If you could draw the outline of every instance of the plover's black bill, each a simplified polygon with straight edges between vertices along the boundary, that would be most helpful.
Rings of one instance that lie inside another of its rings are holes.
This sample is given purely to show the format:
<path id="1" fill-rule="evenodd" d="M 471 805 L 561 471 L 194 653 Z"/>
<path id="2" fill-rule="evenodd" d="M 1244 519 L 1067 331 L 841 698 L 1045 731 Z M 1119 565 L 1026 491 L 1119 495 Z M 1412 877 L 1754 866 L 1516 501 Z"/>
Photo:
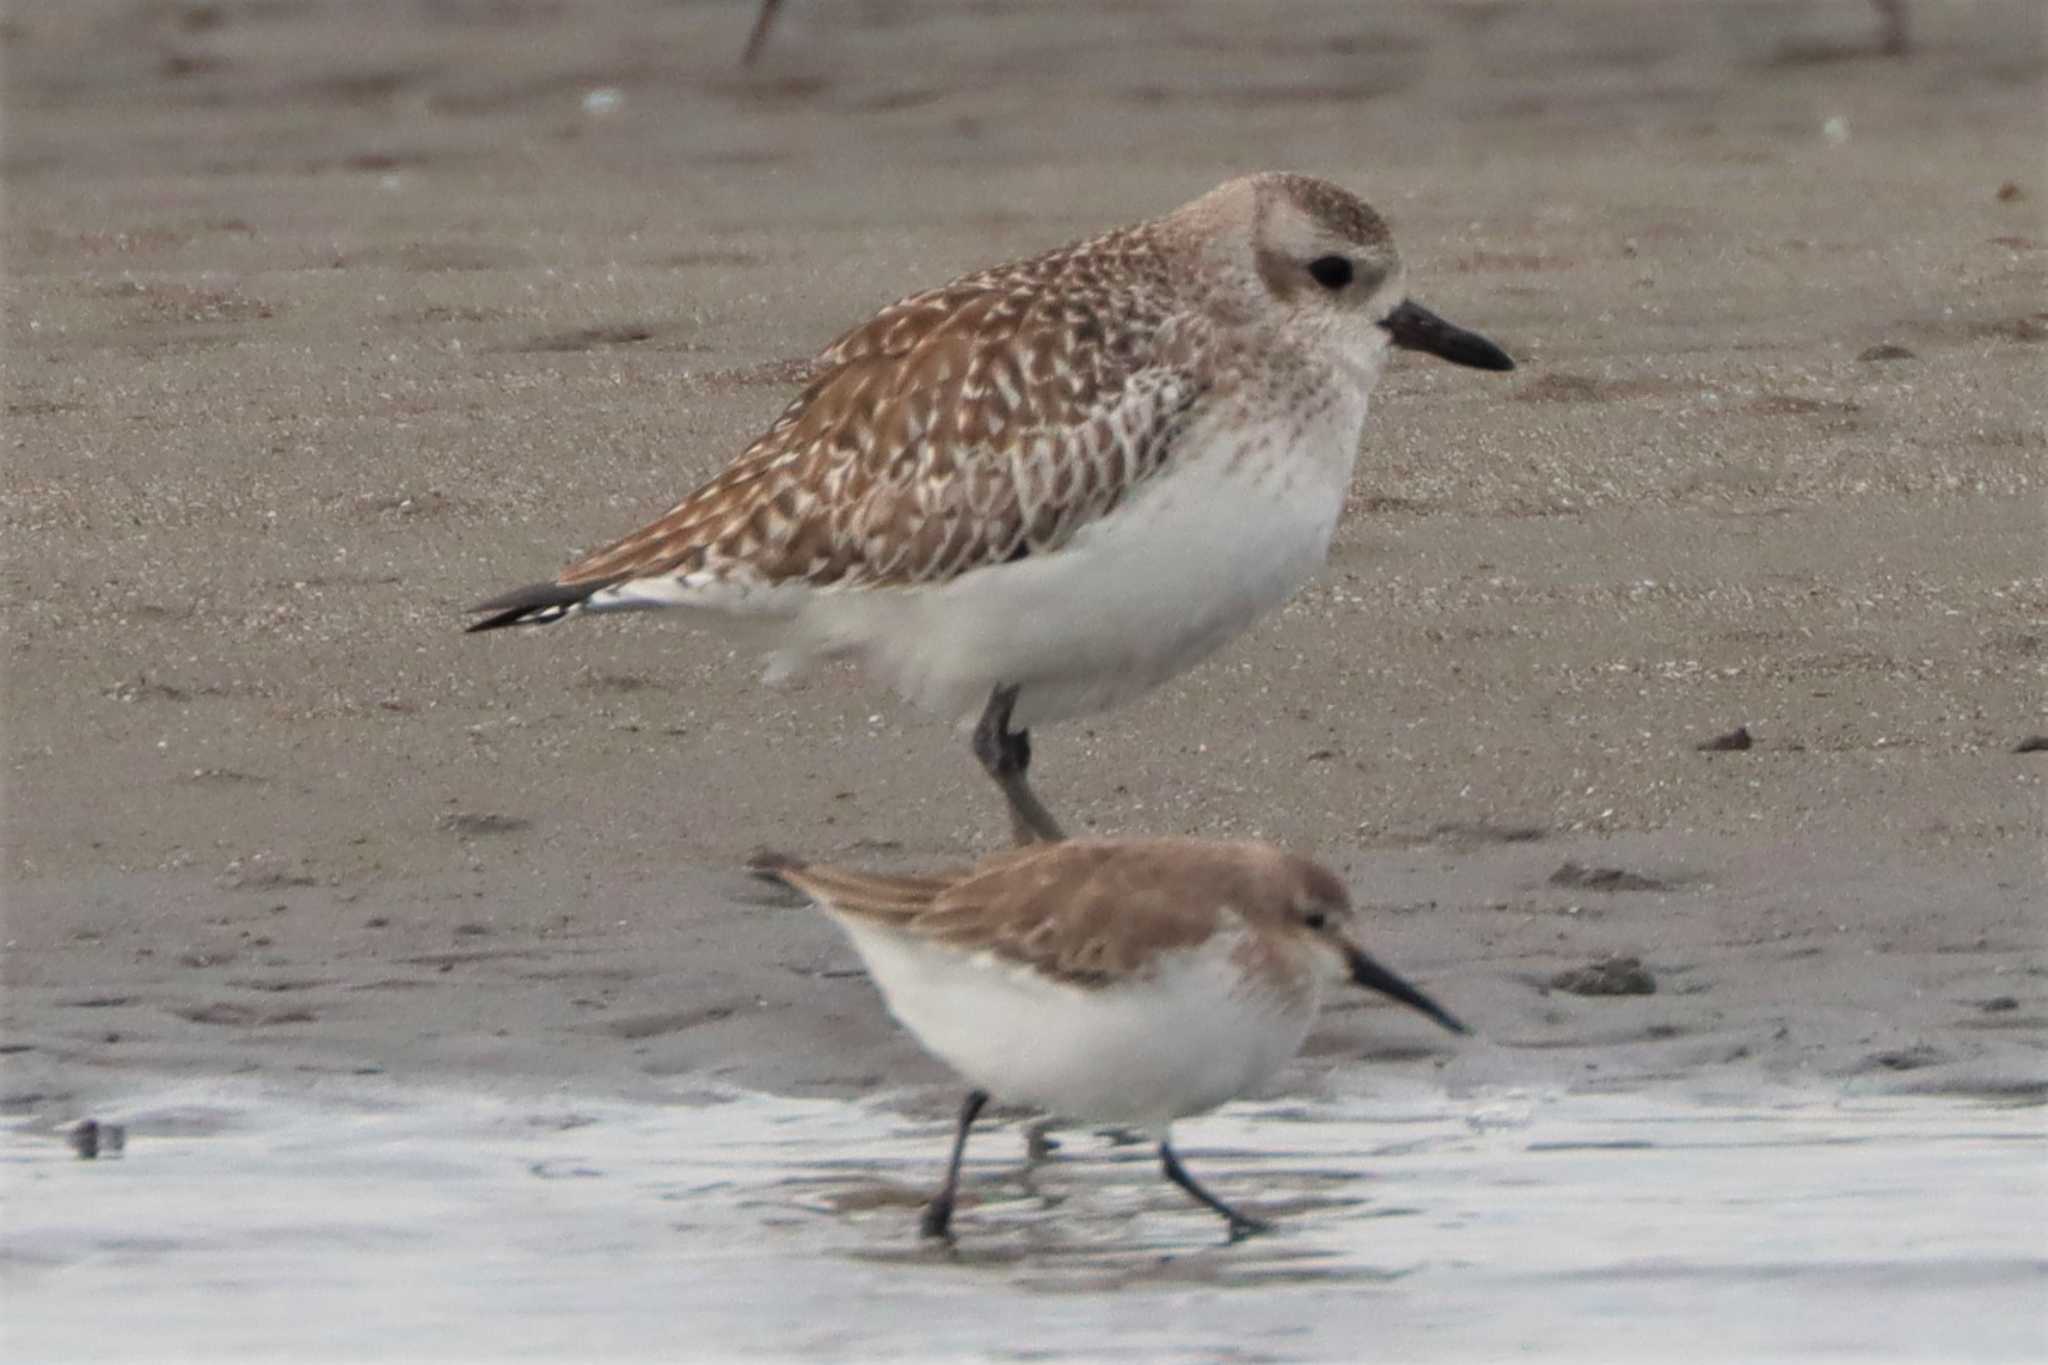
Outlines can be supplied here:
<path id="1" fill-rule="evenodd" d="M 1358 949 L 1352 948 L 1347 955 L 1353 981 L 1359 985 L 1374 990 L 1420 1011 L 1450 1031 L 1461 1034 L 1470 1033 L 1463 1024 L 1423 993 Z"/>
<path id="2" fill-rule="evenodd" d="M 1378 324 L 1388 331 L 1395 346 L 1430 353 L 1455 364 L 1492 371 L 1508 371 L 1515 368 L 1513 360 L 1497 345 L 1483 336 L 1452 324 L 1411 300 L 1405 300 Z"/>

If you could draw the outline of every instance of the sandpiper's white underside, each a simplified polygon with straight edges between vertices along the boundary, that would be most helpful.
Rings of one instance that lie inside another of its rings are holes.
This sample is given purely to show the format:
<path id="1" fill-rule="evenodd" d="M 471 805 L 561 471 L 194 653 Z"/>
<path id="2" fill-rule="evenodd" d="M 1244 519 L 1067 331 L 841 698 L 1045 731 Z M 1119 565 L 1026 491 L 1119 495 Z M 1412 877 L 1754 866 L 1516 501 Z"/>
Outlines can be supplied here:
<path id="1" fill-rule="evenodd" d="M 1208 1110 L 1264 1086 L 1296 1055 L 1314 1020 L 1321 990 L 1312 980 L 1300 993 L 1281 992 L 1246 976 L 1231 956 L 1243 931 L 1221 931 L 1199 946 L 1168 953 L 1139 979 L 1093 987 L 1067 984 L 989 953 L 972 955 L 851 916 L 833 912 L 861 953 L 895 1017 L 967 1081 L 1003 1101 L 1036 1107 L 1070 1119 L 1123 1124 L 1163 1137 L 1172 1120 Z"/>

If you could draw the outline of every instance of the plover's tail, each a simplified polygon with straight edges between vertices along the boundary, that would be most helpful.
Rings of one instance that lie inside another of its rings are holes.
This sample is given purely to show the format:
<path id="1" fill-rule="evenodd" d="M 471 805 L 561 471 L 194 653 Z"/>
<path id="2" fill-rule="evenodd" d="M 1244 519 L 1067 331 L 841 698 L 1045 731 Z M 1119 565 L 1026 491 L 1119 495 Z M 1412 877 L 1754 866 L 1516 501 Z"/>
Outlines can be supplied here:
<path id="1" fill-rule="evenodd" d="M 472 633 L 516 625 L 540 625 L 551 624 L 586 608 L 590 598 L 619 580 L 600 578 L 571 583 L 556 581 L 528 585 L 478 603 L 470 611 L 490 614 L 468 626 L 467 631 Z"/>

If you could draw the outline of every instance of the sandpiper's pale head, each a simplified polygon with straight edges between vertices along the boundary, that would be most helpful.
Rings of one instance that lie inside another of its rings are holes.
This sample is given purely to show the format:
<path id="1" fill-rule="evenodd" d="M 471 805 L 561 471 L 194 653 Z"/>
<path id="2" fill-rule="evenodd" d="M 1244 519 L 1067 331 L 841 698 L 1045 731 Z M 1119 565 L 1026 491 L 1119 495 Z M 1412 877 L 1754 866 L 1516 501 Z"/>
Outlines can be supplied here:
<path id="1" fill-rule="evenodd" d="M 1259 934 L 1288 944 L 1305 955 L 1323 984 L 1349 983 L 1380 993 L 1418 1010 L 1452 1031 L 1465 1032 L 1464 1026 L 1434 1002 L 1373 959 L 1356 940 L 1356 917 L 1347 885 L 1333 871 L 1310 859 L 1256 842 L 1217 846 L 1237 850 L 1256 874 L 1230 904 Z"/>

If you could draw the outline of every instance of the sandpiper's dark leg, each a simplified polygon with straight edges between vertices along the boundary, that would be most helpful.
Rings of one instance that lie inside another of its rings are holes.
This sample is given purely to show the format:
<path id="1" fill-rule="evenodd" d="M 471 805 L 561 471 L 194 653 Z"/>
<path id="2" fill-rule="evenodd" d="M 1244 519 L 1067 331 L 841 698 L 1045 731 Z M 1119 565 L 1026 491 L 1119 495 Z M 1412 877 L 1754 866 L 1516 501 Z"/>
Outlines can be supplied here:
<path id="1" fill-rule="evenodd" d="M 1059 841 L 1066 838 L 1061 828 L 1032 791 L 1026 778 L 1031 756 L 1028 731 L 1010 731 L 1009 720 L 1020 689 L 1014 685 L 995 688 L 976 727 L 972 743 L 977 759 L 1001 788 L 1008 803 L 1014 838 L 1018 844 Z"/>
<path id="2" fill-rule="evenodd" d="M 1228 1240 L 1235 1242 L 1253 1234 L 1271 1230 L 1272 1224 L 1241 1213 L 1229 1206 L 1198 1184 L 1183 1168 L 1168 1141 L 1162 1140 L 1158 1148 L 1165 1176 L 1197 1200 L 1228 1220 Z"/>
<path id="3" fill-rule="evenodd" d="M 969 1092 L 958 1117 L 958 1125 L 944 1184 L 923 1212 L 921 1235 L 932 1238 L 949 1238 L 951 1220 L 966 1143 L 971 1126 L 991 1096 L 978 1089 Z"/>

